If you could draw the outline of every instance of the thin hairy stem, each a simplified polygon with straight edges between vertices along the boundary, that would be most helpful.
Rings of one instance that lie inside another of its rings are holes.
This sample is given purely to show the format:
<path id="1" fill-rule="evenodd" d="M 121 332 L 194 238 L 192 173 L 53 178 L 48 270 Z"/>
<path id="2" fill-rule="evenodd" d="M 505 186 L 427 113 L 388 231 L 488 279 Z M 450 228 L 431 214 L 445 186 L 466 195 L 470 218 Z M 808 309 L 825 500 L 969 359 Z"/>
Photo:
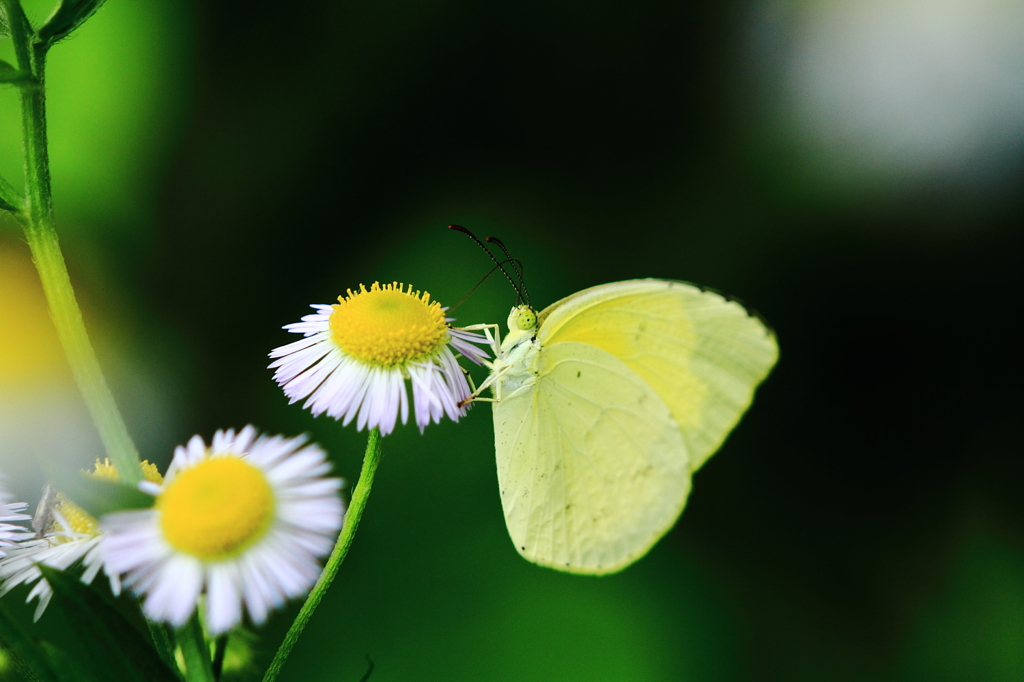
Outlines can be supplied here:
<path id="1" fill-rule="evenodd" d="M 19 85 L 25 157 L 25 192 L 23 209 L 14 215 L 22 225 L 48 302 L 50 312 L 76 381 L 110 459 L 123 482 L 135 485 L 141 478 L 138 454 L 103 375 L 89 338 L 70 280 L 55 228 L 47 147 L 45 84 L 46 44 L 35 42 L 34 32 L 18 0 L 0 0 L 6 11 L 19 69 L 32 75 L 31 82 Z"/>
<path id="2" fill-rule="evenodd" d="M 348 551 L 353 539 L 370 493 L 375 473 L 381 457 L 381 436 L 378 428 L 374 428 L 370 432 L 359 480 L 354 490 L 341 533 L 320 577 L 285 637 L 264 677 L 262 682 L 272 682 L 279 674 L 287 658 L 315 610 L 325 595 Z"/>

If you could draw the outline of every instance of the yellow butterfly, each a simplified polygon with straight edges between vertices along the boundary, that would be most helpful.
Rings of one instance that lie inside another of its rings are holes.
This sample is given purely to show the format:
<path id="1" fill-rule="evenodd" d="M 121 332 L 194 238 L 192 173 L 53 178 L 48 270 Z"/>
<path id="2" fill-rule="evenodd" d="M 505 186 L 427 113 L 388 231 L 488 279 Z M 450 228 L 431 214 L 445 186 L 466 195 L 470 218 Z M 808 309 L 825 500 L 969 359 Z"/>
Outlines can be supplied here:
<path id="1" fill-rule="evenodd" d="M 779 356 L 775 335 L 762 320 L 739 303 L 716 292 L 684 282 L 642 278 L 596 286 L 564 298 L 537 314 L 528 304 L 514 306 L 508 318 L 508 335 L 499 343 L 495 329 L 495 357 L 488 380 L 479 388 L 492 388 L 497 467 L 501 498 L 508 531 L 519 553 L 530 562 L 573 573 L 604 574 L 621 570 L 643 556 L 674 524 L 685 505 L 693 474 L 720 446 L 752 401 L 755 388 L 768 374 Z"/>

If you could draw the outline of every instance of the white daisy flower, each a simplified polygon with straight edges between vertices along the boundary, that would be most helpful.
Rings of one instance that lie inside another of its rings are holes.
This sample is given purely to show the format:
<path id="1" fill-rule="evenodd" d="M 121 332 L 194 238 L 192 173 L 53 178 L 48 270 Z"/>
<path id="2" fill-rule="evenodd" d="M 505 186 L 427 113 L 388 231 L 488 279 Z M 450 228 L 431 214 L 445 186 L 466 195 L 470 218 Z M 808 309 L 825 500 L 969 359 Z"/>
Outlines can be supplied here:
<path id="1" fill-rule="evenodd" d="M 368 291 L 362 284 L 358 293 L 351 290 L 334 305 L 312 305 L 317 312 L 283 328 L 306 338 L 272 350 L 274 377 L 292 403 L 304 398 L 314 415 L 324 413 L 347 424 L 356 419 L 357 429 L 378 427 L 384 436 L 392 431 L 399 417 L 406 423 L 409 409 L 405 380 L 411 380 L 416 423 L 422 431 L 429 422 L 438 423 L 444 414 L 454 421 L 465 415 L 468 406 L 461 403 L 470 397 L 470 387 L 452 349 L 479 365 L 487 356 L 473 344 L 489 344 L 483 335 L 450 326 L 439 303 L 430 301 L 430 296 L 396 282 L 382 286 L 375 282 Z"/>
<path id="2" fill-rule="evenodd" d="M 29 516 L 22 513 L 28 505 L 23 502 L 13 502 L 13 497 L 3 485 L 1 473 L 0 475 L 0 557 L 5 557 L 5 548 L 11 547 L 28 535 L 27 529 L 21 526 L 15 525 L 10 522 L 30 520 Z"/>
<path id="3" fill-rule="evenodd" d="M 84 570 L 80 579 L 89 585 L 104 567 L 100 546 L 104 538 L 97 520 L 61 493 L 55 493 L 48 485 L 37 508 L 33 524 L 37 529 L 36 535 L 26 535 L 0 559 L 0 579 L 3 583 L 0 596 L 21 584 L 34 584 L 25 601 L 39 600 L 34 616 L 37 621 L 44 612 L 53 595 L 52 589 L 37 566 L 42 564 L 65 571 L 80 561 Z M 116 470 L 107 459 L 103 462 L 96 460 L 94 475 L 118 481 Z M 156 484 L 162 480 L 155 466 L 144 460 L 140 465 L 144 480 Z M 121 584 L 117 574 L 106 572 L 113 594 L 120 594 Z"/>
<path id="4" fill-rule="evenodd" d="M 98 550 L 102 535 L 76 532 L 60 512 L 54 511 L 52 516 L 54 527 L 42 537 L 26 540 L 9 550 L 0 563 L 0 578 L 4 581 L 0 596 L 21 584 L 35 584 L 25 601 L 39 600 L 33 619 L 38 620 L 46 609 L 53 595 L 52 589 L 37 566 L 42 564 L 65 571 L 80 560 L 85 568 L 81 580 L 89 585 L 104 565 Z M 120 591 L 120 583 L 116 576 L 109 576 L 112 591 L 116 596 Z"/>
<path id="5" fill-rule="evenodd" d="M 154 508 L 117 512 L 103 516 L 100 524 L 107 536 L 101 546 L 108 572 L 124 575 L 124 584 L 144 597 L 143 609 L 148 619 L 184 626 L 205 593 L 205 621 L 210 635 L 225 633 L 241 621 L 243 605 L 254 623 L 262 623 L 270 610 L 307 593 L 321 572 L 317 559 L 331 552 L 345 509 L 339 495 L 342 479 L 323 477 L 331 469 L 324 452 L 316 445 L 305 445 L 305 437 L 258 436 L 255 428 L 249 425 L 236 434 L 233 430 L 217 431 L 209 448 L 198 435 L 176 450 L 162 486 L 143 483 L 140 488 L 156 496 Z"/>

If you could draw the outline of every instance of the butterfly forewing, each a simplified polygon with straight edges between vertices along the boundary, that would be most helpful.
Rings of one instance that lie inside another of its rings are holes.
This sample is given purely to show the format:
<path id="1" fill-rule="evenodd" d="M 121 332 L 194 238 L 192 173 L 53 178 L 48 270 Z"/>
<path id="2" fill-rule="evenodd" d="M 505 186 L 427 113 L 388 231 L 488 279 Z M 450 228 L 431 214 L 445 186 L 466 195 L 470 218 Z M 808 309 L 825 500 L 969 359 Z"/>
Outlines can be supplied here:
<path id="1" fill-rule="evenodd" d="M 775 336 L 760 320 L 741 305 L 718 294 L 681 282 L 649 279 L 613 283 L 587 289 L 554 304 L 540 314 L 541 325 L 538 338 L 543 354 L 565 342 L 578 342 L 600 348 L 624 362 L 666 402 L 680 428 L 692 469 L 697 470 L 719 447 L 751 402 L 755 388 L 767 375 L 779 356 Z"/>

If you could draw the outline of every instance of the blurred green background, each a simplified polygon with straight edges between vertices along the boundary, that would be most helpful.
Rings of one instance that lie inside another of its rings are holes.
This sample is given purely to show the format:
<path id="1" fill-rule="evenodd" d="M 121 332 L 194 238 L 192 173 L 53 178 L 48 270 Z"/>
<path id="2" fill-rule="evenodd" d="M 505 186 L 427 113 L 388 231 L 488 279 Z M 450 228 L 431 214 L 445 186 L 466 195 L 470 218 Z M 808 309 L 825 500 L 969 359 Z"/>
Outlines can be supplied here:
<path id="1" fill-rule="evenodd" d="M 1020 335 L 1024 201 L 1024 4 L 1018 0 L 885 1 L 738 0 L 666 3 L 402 1 L 370 3 L 111 0 L 74 37 L 52 51 L 48 78 L 53 182 L 61 238 L 94 341 L 143 455 L 163 465 L 189 436 L 252 423 L 275 434 L 312 433 L 351 484 L 358 473 L 366 436 L 288 404 L 266 368 L 268 351 L 291 340 L 281 327 L 359 283 L 409 281 L 451 307 L 489 270 L 489 261 L 448 223 L 502 238 L 524 264 L 532 299 L 541 306 L 592 284 L 648 276 L 690 280 L 737 295 L 759 310 L 778 331 L 782 360 L 723 449 L 699 472 L 685 514 L 648 557 L 620 574 L 597 579 L 560 574 L 525 563 L 508 542 L 496 487 L 489 407 L 481 404 L 460 424 L 402 428 L 384 441 L 385 458 L 352 552 L 280 679 L 357 681 L 374 660 L 373 680 L 548 680 L 1024 680 L 1024 475 Z M 20 499 L 37 499 L 43 455 L 82 468 L 102 452 L 54 340 L 18 228 L 0 220 L 0 465 Z M 494 276 L 454 313 L 462 323 L 503 322 L 515 294 Z M 17 92 L 0 89 L 0 174 L 21 184 Z M 254 633 L 252 659 L 232 679 L 257 679 L 298 608 L 292 605 Z M 31 0 L 32 17 L 45 17 L 48 3 Z"/>

